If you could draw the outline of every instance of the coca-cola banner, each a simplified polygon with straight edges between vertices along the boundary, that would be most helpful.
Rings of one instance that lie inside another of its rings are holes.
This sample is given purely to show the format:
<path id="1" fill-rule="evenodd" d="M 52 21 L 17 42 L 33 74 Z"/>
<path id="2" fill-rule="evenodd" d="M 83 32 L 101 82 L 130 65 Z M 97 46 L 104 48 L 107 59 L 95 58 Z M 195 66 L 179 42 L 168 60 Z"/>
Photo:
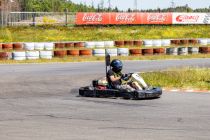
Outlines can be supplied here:
<path id="1" fill-rule="evenodd" d="M 122 24 L 120 25 L 125 24 L 141 24 L 141 13 L 110 13 L 110 22 L 108 23 L 116 25 L 118 24 Z"/>
<path id="2" fill-rule="evenodd" d="M 109 24 L 109 13 L 82 13 L 80 12 L 76 14 L 76 24 L 79 25 L 96 25 L 105 24 Z"/>
<path id="3" fill-rule="evenodd" d="M 210 13 L 173 13 L 173 24 L 210 24 Z"/>
<path id="4" fill-rule="evenodd" d="M 76 18 L 76 24 L 79 25 L 115 25 L 134 24 L 132 25 L 141 24 L 210 24 L 210 13 L 77 13 Z"/>
<path id="5" fill-rule="evenodd" d="M 141 14 L 142 16 L 142 24 L 172 24 L 172 13 L 145 13 Z"/>

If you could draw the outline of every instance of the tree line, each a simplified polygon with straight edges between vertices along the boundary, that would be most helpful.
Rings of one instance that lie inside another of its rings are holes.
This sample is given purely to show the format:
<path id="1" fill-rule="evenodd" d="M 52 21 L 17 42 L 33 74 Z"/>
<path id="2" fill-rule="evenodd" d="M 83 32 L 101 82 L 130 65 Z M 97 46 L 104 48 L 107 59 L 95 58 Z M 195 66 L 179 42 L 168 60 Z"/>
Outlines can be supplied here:
<path id="1" fill-rule="evenodd" d="M 104 8 L 102 4 L 98 4 L 98 6 L 96 7 L 92 4 L 93 5 L 88 5 L 85 3 L 76 4 L 74 3 L 70 0 L 19 0 L 19 2 L 21 6 L 22 11 L 34 11 L 39 12 L 37 11 L 48 12 L 62 12 L 66 10 L 67 10 L 70 12 L 96 12 L 115 11 L 115 12 L 119 11 L 117 7 L 113 8 Z"/>
<path id="2" fill-rule="evenodd" d="M 22 11 L 33 11 L 52 12 L 63 12 L 66 10 L 68 10 L 70 12 L 123 12 L 123 11 L 118 9 L 118 7 L 110 8 L 104 7 L 104 1 L 102 0 L 96 7 L 93 2 L 92 5 L 88 5 L 85 3 L 76 4 L 74 3 L 70 0 L 19 0 L 21 7 Z M 178 6 L 173 8 L 169 7 L 170 8 L 159 9 L 161 8 L 142 10 L 134 10 L 130 8 L 125 12 L 210 12 L 210 6 L 207 8 L 202 8 L 194 9 L 190 8 L 187 4 L 183 6 Z"/>

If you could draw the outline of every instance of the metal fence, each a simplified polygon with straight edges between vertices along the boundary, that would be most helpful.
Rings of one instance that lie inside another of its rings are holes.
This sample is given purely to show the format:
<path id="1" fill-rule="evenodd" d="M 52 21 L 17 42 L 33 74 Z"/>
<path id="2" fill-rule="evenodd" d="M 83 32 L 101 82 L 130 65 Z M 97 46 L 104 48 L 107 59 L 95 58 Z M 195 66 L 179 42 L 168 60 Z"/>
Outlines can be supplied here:
<path id="1" fill-rule="evenodd" d="M 6 15 L 2 14 L 1 17 L 2 22 L 1 25 L 14 26 L 28 26 L 45 25 L 71 25 L 75 24 L 75 22 L 76 14 L 71 12 L 10 12 L 10 13 Z"/>

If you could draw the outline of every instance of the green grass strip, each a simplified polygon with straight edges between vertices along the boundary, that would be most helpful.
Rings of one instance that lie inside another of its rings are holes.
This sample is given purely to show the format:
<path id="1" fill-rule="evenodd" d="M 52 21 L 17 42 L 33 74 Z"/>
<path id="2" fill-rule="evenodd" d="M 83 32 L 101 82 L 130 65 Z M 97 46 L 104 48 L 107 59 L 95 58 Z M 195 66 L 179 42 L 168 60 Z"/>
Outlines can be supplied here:
<path id="1" fill-rule="evenodd" d="M 152 85 L 167 88 L 189 89 L 202 90 L 210 90 L 210 69 L 206 68 L 184 68 L 180 69 L 172 69 L 167 71 L 159 72 L 150 72 L 141 74 L 145 81 Z"/>
<path id="2" fill-rule="evenodd" d="M 171 26 L 167 25 L 143 25 L 141 26 L 112 26 L 96 27 L 92 26 L 82 27 L 70 27 L 48 26 L 26 27 L 6 27 L 0 28 L 0 42 L 43 42 L 56 41 L 54 42 L 61 41 L 80 41 L 113 40 L 128 40 L 151 39 L 155 39 L 188 38 L 210 38 L 210 30 L 209 25 L 175 25 Z"/>

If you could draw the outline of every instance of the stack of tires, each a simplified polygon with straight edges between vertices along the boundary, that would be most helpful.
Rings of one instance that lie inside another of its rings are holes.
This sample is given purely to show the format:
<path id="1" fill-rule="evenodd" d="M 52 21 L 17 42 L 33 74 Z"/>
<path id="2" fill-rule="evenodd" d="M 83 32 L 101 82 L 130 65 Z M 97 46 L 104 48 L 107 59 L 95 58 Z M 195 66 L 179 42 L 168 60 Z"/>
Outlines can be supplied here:
<path id="1" fill-rule="evenodd" d="M 114 47 L 115 44 L 114 41 L 104 41 L 104 45 L 106 48 L 110 48 Z"/>
<path id="2" fill-rule="evenodd" d="M 127 48 L 118 48 L 117 51 L 118 56 L 129 56 L 129 49 Z"/>
<path id="3" fill-rule="evenodd" d="M 7 60 L 12 58 L 12 54 L 9 52 L 0 52 L 0 60 Z"/>
<path id="4" fill-rule="evenodd" d="M 147 47 L 152 47 L 153 45 L 153 40 L 144 40 L 143 43 L 144 46 Z"/>
<path id="5" fill-rule="evenodd" d="M 198 42 L 199 44 L 204 46 L 208 44 L 208 40 L 206 39 L 198 39 Z"/>
<path id="6" fill-rule="evenodd" d="M 142 49 L 130 49 L 129 51 L 131 56 L 138 56 L 142 55 Z"/>
<path id="7" fill-rule="evenodd" d="M 93 49 L 93 56 L 105 56 L 106 52 L 105 49 Z"/>
<path id="8" fill-rule="evenodd" d="M 26 60 L 26 59 L 30 60 L 41 59 L 39 58 L 44 59 L 52 59 L 53 55 L 54 43 L 24 43 L 23 46 L 24 50 L 18 50 L 13 52 L 12 55 L 14 60 Z"/>
<path id="9" fill-rule="evenodd" d="M 110 55 L 111 56 L 117 56 L 118 55 L 118 51 L 117 48 L 113 48 L 111 49 L 106 49 L 106 53 Z"/>
<path id="10" fill-rule="evenodd" d="M 162 46 L 162 40 L 153 40 L 152 45 L 153 46 L 158 47 Z"/>
<path id="11" fill-rule="evenodd" d="M 207 39 L 207 44 L 210 44 L 210 38 Z"/>
<path id="12" fill-rule="evenodd" d="M 179 47 L 178 50 L 178 55 L 187 55 L 188 53 L 188 48 L 186 47 Z"/>
<path id="13" fill-rule="evenodd" d="M 199 47 L 199 52 L 203 54 L 209 54 L 210 52 L 210 47 Z"/>
<path id="14" fill-rule="evenodd" d="M 93 52 L 92 49 L 81 49 L 83 50 L 79 50 L 79 55 L 82 56 L 92 56 Z"/>
<path id="15" fill-rule="evenodd" d="M 178 48 L 172 47 L 174 48 L 166 48 L 166 54 L 169 55 L 178 55 Z"/>
<path id="16" fill-rule="evenodd" d="M 161 46 L 165 46 L 164 47 L 172 45 L 171 44 L 171 40 L 169 39 L 162 39 L 161 42 Z"/>
<path id="17" fill-rule="evenodd" d="M 89 49 L 98 48 L 107 48 L 114 47 L 115 44 L 114 41 L 88 41 L 90 42 L 85 42 L 85 47 Z"/>
<path id="18" fill-rule="evenodd" d="M 199 48 L 197 47 L 188 47 L 188 54 L 198 54 L 199 52 Z"/>
<path id="19" fill-rule="evenodd" d="M 95 48 L 96 44 L 95 46 L 95 42 L 85 42 L 85 47 L 89 49 L 91 49 Z"/>

